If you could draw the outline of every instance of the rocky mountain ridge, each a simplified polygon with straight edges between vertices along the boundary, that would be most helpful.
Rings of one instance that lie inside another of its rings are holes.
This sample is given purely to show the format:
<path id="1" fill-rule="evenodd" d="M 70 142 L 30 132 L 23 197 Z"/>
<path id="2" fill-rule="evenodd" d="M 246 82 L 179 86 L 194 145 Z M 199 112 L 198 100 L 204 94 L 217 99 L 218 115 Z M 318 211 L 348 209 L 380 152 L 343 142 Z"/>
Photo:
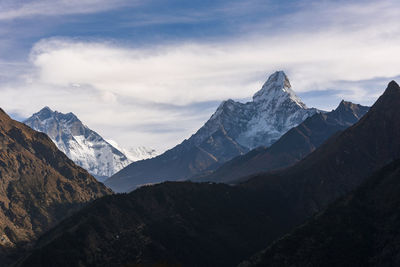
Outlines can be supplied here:
<path id="1" fill-rule="evenodd" d="M 330 137 L 335 134 L 346 129 L 358 121 L 370 108 L 344 101 L 341 101 L 337 108 L 330 112 L 314 114 L 299 125 L 291 129 L 286 133 L 277 141 L 269 147 L 259 147 L 243 155 L 237 157 L 227 162 L 211 173 L 206 173 L 190 179 L 194 181 L 203 181 L 216 182 L 233 183 L 243 177 L 263 172 L 272 171 L 290 166 L 301 160 L 321 145 Z"/>

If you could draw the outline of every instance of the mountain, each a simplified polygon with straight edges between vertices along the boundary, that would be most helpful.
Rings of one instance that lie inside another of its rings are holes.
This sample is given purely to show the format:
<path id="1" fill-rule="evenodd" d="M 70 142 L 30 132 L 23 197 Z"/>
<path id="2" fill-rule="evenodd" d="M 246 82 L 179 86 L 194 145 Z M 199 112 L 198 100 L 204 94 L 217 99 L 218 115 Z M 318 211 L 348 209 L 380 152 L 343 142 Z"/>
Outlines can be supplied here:
<path id="1" fill-rule="evenodd" d="M 276 239 L 304 222 L 314 214 L 358 187 L 374 172 L 400 156 L 400 88 L 397 83 L 391 82 L 385 92 L 358 122 L 341 133 L 334 136 L 301 161 L 290 168 L 272 173 L 266 173 L 250 177 L 243 183 L 237 186 L 209 183 L 169 182 L 140 188 L 129 194 L 116 195 L 100 199 L 64 221 L 41 237 L 35 248 L 20 262 L 20 266 L 73 266 L 77 265 L 108 266 L 159 264 L 176 264 L 184 266 L 232 266 L 249 257 L 255 252 L 267 247 Z"/>
<path id="2" fill-rule="evenodd" d="M 137 147 L 131 147 L 126 149 L 119 146 L 115 141 L 108 139 L 107 142 L 120 151 L 131 161 L 133 162 L 142 160 L 152 158 L 158 155 L 157 151 L 155 149 L 149 148 L 143 146 Z"/>
<path id="3" fill-rule="evenodd" d="M 291 88 L 290 82 L 284 72 L 280 71 L 271 75 L 261 89 L 253 97 L 253 101 L 245 103 L 236 102 L 232 100 L 223 101 L 216 111 L 206 123 L 193 135 L 187 140 L 161 155 L 151 159 L 133 163 L 104 182 L 116 192 L 125 192 L 130 191 L 143 184 L 156 183 L 168 180 L 184 180 L 204 171 L 215 169 L 223 163 L 258 146 L 269 146 L 277 140 L 291 128 L 296 126 L 310 116 L 318 112 L 316 109 L 308 109 L 295 94 Z"/>
<path id="4" fill-rule="evenodd" d="M 400 115 L 400 86 L 393 80 L 388 86 L 384 93 L 358 122 L 341 133 L 334 136 L 300 162 L 292 167 L 272 174 L 261 174 L 247 181 L 245 185 L 258 188 L 266 187 L 277 191 L 283 196 L 283 200 L 293 204 L 289 207 L 299 219 L 317 212 L 334 200 L 357 187 L 372 173 L 395 159 L 400 158 L 400 123 L 398 119 Z"/>
<path id="5" fill-rule="evenodd" d="M 113 193 L 83 169 L 77 166 L 62 153 L 46 135 L 35 131 L 23 124 L 11 119 L 4 111 L 0 109 L 0 236 L 0 259 L 1 265 L 7 262 L 6 256 L 28 245 L 42 233 L 50 228 L 67 215 L 84 204 L 97 198 Z"/>
<path id="6" fill-rule="evenodd" d="M 64 114 L 56 111 L 52 111 L 50 108 L 46 107 L 34 114 L 23 123 L 35 130 L 46 133 L 50 137 L 60 150 L 64 153 L 77 164 L 87 170 L 101 181 L 127 166 L 133 161 L 115 147 L 105 140 L 98 134 L 87 127 L 72 113 Z M 135 159 L 143 159 L 136 156 Z"/>
<path id="7" fill-rule="evenodd" d="M 299 161 L 325 142 L 331 136 L 349 127 L 358 121 L 370 108 L 344 101 L 341 101 L 338 107 L 330 112 L 314 114 L 303 122 L 286 133 L 277 141 L 269 147 L 259 147 L 251 151 L 244 155 L 239 156 L 225 163 L 210 174 L 206 174 L 190 179 L 194 181 L 208 181 L 229 183 L 238 180 L 239 178 L 262 172 L 270 171 L 290 166 Z"/>
<path id="8" fill-rule="evenodd" d="M 293 267 L 310 266 L 400 266 L 400 252 L 399 248 L 400 234 L 398 229 L 400 224 L 400 160 L 396 161 L 383 168 L 368 179 L 357 189 L 333 204 L 305 224 L 299 227 L 292 233 L 280 239 L 265 250 L 257 254 L 249 260 L 242 263 L 241 267 L 260 266 Z"/>

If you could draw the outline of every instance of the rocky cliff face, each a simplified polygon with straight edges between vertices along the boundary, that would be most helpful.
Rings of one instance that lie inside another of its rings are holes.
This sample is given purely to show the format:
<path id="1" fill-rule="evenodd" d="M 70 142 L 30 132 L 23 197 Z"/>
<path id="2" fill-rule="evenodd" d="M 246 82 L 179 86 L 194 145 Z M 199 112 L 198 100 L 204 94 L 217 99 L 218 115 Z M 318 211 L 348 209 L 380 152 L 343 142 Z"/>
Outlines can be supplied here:
<path id="1" fill-rule="evenodd" d="M 309 109 L 295 94 L 291 88 L 290 82 L 284 72 L 280 71 L 271 75 L 261 89 L 253 97 L 253 101 L 242 103 L 231 100 L 223 101 L 216 111 L 206 123 L 191 137 L 172 149 L 155 158 L 131 164 L 106 181 L 109 187 L 118 192 L 124 192 L 129 191 L 143 184 L 154 183 L 170 180 L 178 180 L 187 179 L 205 170 L 212 170 L 236 156 L 241 155 L 258 146 L 269 146 L 290 129 L 298 125 L 308 117 L 318 112 L 316 109 Z"/>

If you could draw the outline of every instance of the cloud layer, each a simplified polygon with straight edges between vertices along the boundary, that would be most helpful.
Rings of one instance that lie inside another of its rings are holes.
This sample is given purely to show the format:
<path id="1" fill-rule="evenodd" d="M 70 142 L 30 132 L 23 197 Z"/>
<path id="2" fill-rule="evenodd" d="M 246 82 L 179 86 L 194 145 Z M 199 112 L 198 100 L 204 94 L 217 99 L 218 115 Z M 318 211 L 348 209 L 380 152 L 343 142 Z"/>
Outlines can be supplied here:
<path id="1" fill-rule="evenodd" d="M 186 138 L 204 123 L 221 100 L 229 98 L 247 100 L 259 89 L 269 74 L 278 69 L 283 69 L 288 73 L 295 91 L 302 95 L 307 105 L 325 109 L 335 108 L 341 98 L 370 105 L 383 90 L 386 83 L 400 74 L 400 21 L 396 18 L 400 11 L 400 5 L 394 1 L 335 2 L 309 3 L 296 12 L 252 24 L 245 24 L 237 31 L 249 33 L 205 41 L 201 40 L 180 41 L 136 46 L 134 41 L 128 45 L 117 40 L 92 40 L 63 37 L 44 38 L 32 47 L 29 60 L 22 66 L 7 67 L 9 78 L 5 77 L 0 89 L 3 95 L 0 105 L 20 116 L 27 116 L 46 105 L 64 112 L 72 111 L 91 127 L 107 138 L 115 140 L 125 145 L 147 145 L 163 150 L 171 147 Z M 0 12 L 0 19 L 6 16 Z"/>

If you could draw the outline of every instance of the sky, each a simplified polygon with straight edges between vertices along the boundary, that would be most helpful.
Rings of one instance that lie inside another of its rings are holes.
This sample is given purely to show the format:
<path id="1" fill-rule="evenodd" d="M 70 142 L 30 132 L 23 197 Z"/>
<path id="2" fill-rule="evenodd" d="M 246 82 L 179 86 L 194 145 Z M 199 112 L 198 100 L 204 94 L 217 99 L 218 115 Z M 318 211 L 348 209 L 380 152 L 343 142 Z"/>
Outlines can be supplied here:
<path id="1" fill-rule="evenodd" d="M 253 94 L 259 90 L 270 74 L 277 70 L 284 70 L 290 79 L 293 89 L 307 106 L 327 110 L 334 109 L 342 99 L 371 106 L 392 79 L 400 81 L 400 2 L 393 0 L 370 1 L 256 0 L 149 0 L 145 1 L 131 0 L 0 0 L 0 106 L 15 119 L 22 120 L 46 106 L 64 113 L 73 112 L 89 127 L 107 139 L 111 139 L 126 147 L 144 146 L 154 148 L 161 152 L 183 141 L 203 125 L 223 100 L 232 99 L 243 102 L 250 101 Z"/>

